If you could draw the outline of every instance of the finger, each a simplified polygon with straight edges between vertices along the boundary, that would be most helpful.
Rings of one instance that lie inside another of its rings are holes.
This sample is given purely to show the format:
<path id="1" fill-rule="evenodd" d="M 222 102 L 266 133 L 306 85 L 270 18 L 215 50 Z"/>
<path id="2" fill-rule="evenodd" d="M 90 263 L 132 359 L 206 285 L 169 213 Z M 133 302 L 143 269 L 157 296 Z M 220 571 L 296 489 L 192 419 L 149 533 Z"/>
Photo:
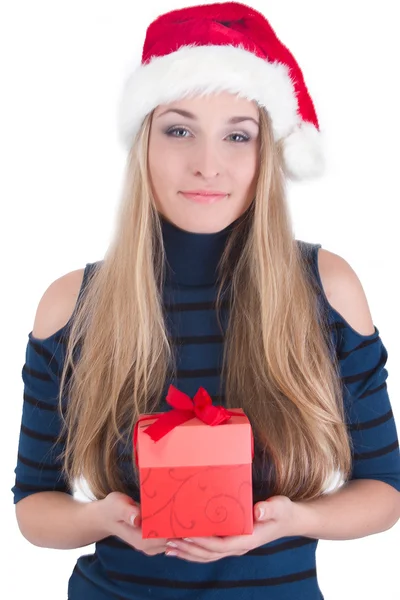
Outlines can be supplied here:
<path id="1" fill-rule="evenodd" d="M 267 519 L 267 518 L 271 519 L 270 511 L 267 510 L 267 503 L 262 501 L 262 502 L 257 503 L 254 507 L 254 518 L 258 521 L 263 521 Z"/>
<path id="2" fill-rule="evenodd" d="M 254 506 L 254 516 L 255 520 L 263 522 L 270 520 L 277 520 L 290 516 L 291 512 L 293 509 L 293 503 L 290 498 L 280 495 L 282 496 L 277 496 L 271 497 L 265 501 L 261 501 Z"/>
<path id="3" fill-rule="evenodd" d="M 132 513 L 130 516 L 129 522 L 133 527 L 137 527 L 137 528 L 141 526 L 141 518 L 140 513 Z"/>
<path id="4" fill-rule="evenodd" d="M 261 522 L 277 519 L 282 512 L 283 508 L 285 505 L 286 501 L 291 501 L 287 498 L 277 496 L 266 501 L 262 501 L 254 505 L 254 517 L 256 521 Z"/>
<path id="5" fill-rule="evenodd" d="M 151 554 L 160 553 L 164 553 L 166 548 L 166 540 L 161 538 L 154 538 L 142 539 L 141 527 L 133 527 L 122 521 L 121 521 L 115 530 L 115 535 L 121 539 L 125 543 L 130 545 L 136 549 L 145 552 L 150 552 Z"/>
<path id="6" fill-rule="evenodd" d="M 187 553 L 199 557 L 205 557 L 210 554 L 222 555 L 223 554 L 231 554 L 242 550 L 231 545 L 226 544 L 218 548 L 216 545 L 213 549 L 209 544 L 209 547 L 197 544 L 194 542 L 188 542 L 181 539 L 175 540 L 168 540 L 166 545 L 167 551 L 170 550 Z M 242 544 L 243 547 L 243 541 Z"/>
<path id="7" fill-rule="evenodd" d="M 113 504 L 117 520 L 123 521 L 130 525 L 134 525 L 139 524 L 137 520 L 137 516 L 140 515 L 140 505 L 132 498 L 126 495 L 119 492 L 113 492 L 107 497 L 113 500 Z"/>
<path id="8" fill-rule="evenodd" d="M 210 552 L 198 546 L 183 542 L 181 542 L 172 546 L 168 544 L 167 545 L 165 553 L 168 556 L 173 556 L 196 562 L 208 562 L 217 560 L 225 556 L 225 554 Z"/>
<path id="9" fill-rule="evenodd" d="M 124 521 L 129 525 L 135 527 L 140 527 L 141 523 L 141 517 L 139 508 L 135 506 L 131 506 L 127 508 L 125 515 Z"/>
<path id="10" fill-rule="evenodd" d="M 233 536 L 219 537 L 215 536 L 213 537 L 195 538 L 195 537 L 188 539 L 188 538 L 181 540 L 171 540 L 179 545 L 182 542 L 197 546 L 210 552 L 221 553 L 231 553 L 243 549 L 244 541 L 243 536 Z"/>

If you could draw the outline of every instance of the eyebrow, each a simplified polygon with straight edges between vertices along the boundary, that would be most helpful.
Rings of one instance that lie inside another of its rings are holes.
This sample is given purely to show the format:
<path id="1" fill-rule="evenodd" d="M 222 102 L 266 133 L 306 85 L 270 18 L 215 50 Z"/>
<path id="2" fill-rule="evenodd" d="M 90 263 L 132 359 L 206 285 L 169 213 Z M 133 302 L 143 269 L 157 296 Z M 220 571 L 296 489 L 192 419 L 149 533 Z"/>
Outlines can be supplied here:
<path id="1" fill-rule="evenodd" d="M 193 120 L 197 120 L 197 117 L 192 113 L 188 111 L 181 109 L 168 109 L 160 114 L 157 118 L 158 118 L 172 112 L 176 113 L 182 116 Z M 253 118 L 249 116 L 234 116 L 227 120 L 227 124 L 236 124 L 245 121 L 249 120 L 254 122 L 259 127 L 259 122 Z"/>

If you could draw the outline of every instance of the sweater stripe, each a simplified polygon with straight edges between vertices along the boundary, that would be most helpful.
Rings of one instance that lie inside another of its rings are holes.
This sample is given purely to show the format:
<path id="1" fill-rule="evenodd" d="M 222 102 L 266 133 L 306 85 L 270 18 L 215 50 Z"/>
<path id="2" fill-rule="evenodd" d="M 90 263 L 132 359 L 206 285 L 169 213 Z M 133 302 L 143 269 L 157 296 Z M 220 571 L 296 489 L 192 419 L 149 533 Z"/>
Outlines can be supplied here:
<path id="1" fill-rule="evenodd" d="M 83 554 L 78 560 L 69 582 L 69 599 L 103 600 L 108 597 L 123 600 L 141 600 L 153 598 L 162 600 L 192 600 L 195 594 L 196 600 L 242 600 L 245 594 L 248 600 L 278 600 L 289 598 L 324 599 L 317 582 L 316 565 L 317 540 L 300 536 L 282 538 L 253 550 L 240 557 L 232 557 L 209 563 L 192 563 L 163 555 L 147 556 L 114 535 L 97 542 L 94 554 Z M 323 292 L 317 265 L 318 244 L 299 243 L 304 253 L 338 361 L 342 385 L 346 424 L 352 444 L 352 479 L 368 479 L 384 481 L 400 492 L 400 457 L 397 430 L 388 393 L 387 351 L 376 327 L 374 333 L 366 336 L 357 333 L 328 302 Z M 15 503 L 34 493 L 50 490 L 72 493 L 62 475 L 59 455 L 64 444 L 55 444 L 61 423 L 58 407 L 59 376 L 64 358 L 67 330 L 66 326 L 44 340 L 37 340 L 29 332 L 22 374 L 24 389 L 20 435 L 13 491 Z M 212 285 L 182 287 L 171 285 L 164 288 L 164 302 L 171 344 L 177 348 L 177 378 L 169 381 L 192 397 L 200 385 L 207 389 L 215 404 L 225 404 L 224 390 L 220 388 L 224 334 L 219 328 L 216 312 L 215 289 Z M 140 500 L 133 472 L 131 447 L 123 447 L 119 456 L 119 466 L 134 499 Z M 99 263 L 87 263 L 79 299 L 88 280 L 89 273 Z M 221 320 L 225 324 L 229 308 L 225 300 L 221 309 Z M 162 397 L 159 410 L 169 410 L 168 406 Z M 268 482 L 262 482 L 263 494 L 268 492 Z"/>

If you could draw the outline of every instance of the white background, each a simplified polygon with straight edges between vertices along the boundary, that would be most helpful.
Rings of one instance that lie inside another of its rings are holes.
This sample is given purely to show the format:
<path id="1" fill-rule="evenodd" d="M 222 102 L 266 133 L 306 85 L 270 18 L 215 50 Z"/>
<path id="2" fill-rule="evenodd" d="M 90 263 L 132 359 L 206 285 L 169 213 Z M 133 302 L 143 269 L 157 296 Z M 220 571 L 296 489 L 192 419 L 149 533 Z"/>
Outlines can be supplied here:
<path id="1" fill-rule="evenodd" d="M 2 354 L 1 503 L 2 571 L 0 595 L 15 598 L 66 599 L 66 584 L 78 555 L 91 551 L 92 547 L 70 551 L 40 549 L 29 544 L 18 531 L 10 489 L 13 485 L 23 393 L 21 374 L 28 334 L 32 328 L 37 304 L 48 285 L 62 274 L 102 258 L 107 247 L 122 183 L 125 154 L 118 141 L 116 127 L 116 107 L 125 74 L 139 60 L 146 27 L 157 14 L 198 2 L 168 1 L 84 0 L 54 1 L 2 0 L 0 19 L 1 102 L 0 119 L 1 185 L 2 327 Z M 374 321 L 389 352 L 388 387 L 396 420 L 400 425 L 400 358 L 398 300 L 399 121 L 400 91 L 398 80 L 400 48 L 396 2 L 350 0 L 249 0 L 249 4 L 264 12 L 284 43 L 291 49 L 301 66 L 317 110 L 325 140 L 328 168 L 321 180 L 289 186 L 296 238 L 316 243 L 346 258 L 359 276 L 367 295 Z M 399 565 L 400 522 L 388 532 L 351 541 L 320 541 L 317 553 L 319 582 L 326 600 L 395 600 L 400 598 Z"/>

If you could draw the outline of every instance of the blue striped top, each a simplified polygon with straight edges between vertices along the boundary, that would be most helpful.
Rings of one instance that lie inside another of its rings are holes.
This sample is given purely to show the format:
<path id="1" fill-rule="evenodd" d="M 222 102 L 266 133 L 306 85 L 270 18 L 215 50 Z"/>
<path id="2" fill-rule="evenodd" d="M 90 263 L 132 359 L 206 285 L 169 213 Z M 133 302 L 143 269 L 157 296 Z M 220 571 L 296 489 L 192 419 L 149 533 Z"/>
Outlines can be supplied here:
<path id="1" fill-rule="evenodd" d="M 240 557 L 231 557 L 210 563 L 194 563 L 161 554 L 150 557 L 130 547 L 116 537 L 109 537 L 96 543 L 94 553 L 80 555 L 68 584 L 68 600 L 131 600 L 135 599 L 186 600 L 190 599 L 223 600 L 322 600 L 324 595 L 318 584 L 316 568 L 316 552 L 318 540 L 299 536 L 277 539 Z M 166 220 L 162 220 L 164 241 L 170 270 L 164 288 L 164 300 L 171 342 L 178 346 L 177 379 L 169 381 L 192 397 L 200 386 L 205 386 L 215 403 L 224 402 L 219 389 L 223 338 L 218 327 L 214 305 L 216 293 L 215 270 L 231 226 L 218 233 L 196 234 L 182 230 Z M 297 241 L 308 264 L 321 305 L 328 321 L 333 343 L 339 358 L 348 428 L 353 444 L 353 462 L 352 477 L 381 480 L 400 491 L 400 460 L 398 436 L 387 388 L 387 352 L 376 326 L 373 334 L 365 335 L 356 332 L 328 302 L 323 290 L 318 270 L 317 257 L 321 245 Z M 44 340 L 35 339 L 29 332 L 22 374 L 24 384 L 23 407 L 17 462 L 15 472 L 14 503 L 31 494 L 46 490 L 55 490 L 72 493 L 61 476 L 53 445 L 59 428 L 56 399 L 63 356 L 71 318 L 65 326 Z M 130 460 L 121 455 L 121 463 L 134 498 L 141 501 L 133 478 Z M 87 263 L 80 294 L 88 280 L 88 274 L 99 263 Z M 168 410 L 168 405 L 162 399 L 159 410 Z M 254 489 L 256 497 L 268 492 Z"/>

